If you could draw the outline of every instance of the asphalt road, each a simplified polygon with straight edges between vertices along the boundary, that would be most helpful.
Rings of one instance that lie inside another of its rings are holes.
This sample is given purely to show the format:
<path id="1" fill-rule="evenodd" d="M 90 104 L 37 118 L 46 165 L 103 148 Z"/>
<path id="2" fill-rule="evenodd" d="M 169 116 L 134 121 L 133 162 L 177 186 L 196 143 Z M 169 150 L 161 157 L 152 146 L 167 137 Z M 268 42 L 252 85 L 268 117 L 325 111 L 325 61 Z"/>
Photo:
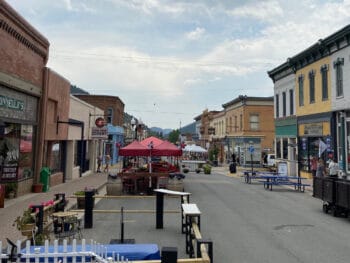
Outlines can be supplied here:
<path id="1" fill-rule="evenodd" d="M 257 263 L 267 262 L 271 263 L 318 262 L 350 262 L 350 220 L 343 218 L 335 218 L 322 212 L 322 201 L 312 197 L 310 193 L 302 193 L 289 189 L 277 187 L 271 192 L 264 189 L 262 185 L 254 184 L 249 185 L 244 183 L 242 179 L 227 177 L 214 171 L 212 175 L 196 174 L 187 174 L 185 190 L 192 193 L 191 202 L 196 203 L 203 214 L 201 218 L 202 227 L 201 231 L 204 238 L 211 238 L 214 243 L 214 262 L 238 262 Z"/>

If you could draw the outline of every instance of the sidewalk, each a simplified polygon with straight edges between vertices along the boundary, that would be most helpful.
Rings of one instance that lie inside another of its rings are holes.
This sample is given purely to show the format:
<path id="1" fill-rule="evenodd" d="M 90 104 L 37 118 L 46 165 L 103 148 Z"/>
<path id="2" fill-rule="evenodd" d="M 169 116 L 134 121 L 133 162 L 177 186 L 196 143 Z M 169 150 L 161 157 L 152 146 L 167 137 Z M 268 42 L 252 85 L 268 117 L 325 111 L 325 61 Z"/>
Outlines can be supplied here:
<path id="1" fill-rule="evenodd" d="M 67 182 L 50 188 L 48 192 L 42 193 L 31 193 L 12 199 L 5 199 L 5 208 L 0 208 L 0 220 L 1 224 L 0 229 L 0 235 L 3 247 L 7 246 L 6 238 L 8 238 L 12 241 L 23 240 L 24 238 L 16 228 L 16 226 L 12 226 L 14 221 L 17 217 L 22 215 L 24 210 L 27 209 L 30 204 L 40 204 L 43 202 L 54 199 L 54 194 L 59 193 L 65 193 L 67 197 L 72 196 L 75 191 L 82 190 L 86 187 L 90 187 L 100 189 L 107 183 L 107 173 L 92 173 L 92 174 L 73 180 Z M 118 172 L 120 163 L 111 167 L 110 173 L 114 174 Z M 71 207 L 76 204 L 76 199 L 70 197 L 68 207 Z"/>

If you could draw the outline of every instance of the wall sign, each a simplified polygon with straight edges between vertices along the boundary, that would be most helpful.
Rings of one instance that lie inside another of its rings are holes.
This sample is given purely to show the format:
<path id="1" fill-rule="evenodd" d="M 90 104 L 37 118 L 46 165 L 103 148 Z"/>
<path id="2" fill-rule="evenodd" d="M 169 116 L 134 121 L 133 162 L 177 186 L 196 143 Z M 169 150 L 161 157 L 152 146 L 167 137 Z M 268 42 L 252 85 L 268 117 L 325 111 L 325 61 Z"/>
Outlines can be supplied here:
<path id="1" fill-rule="evenodd" d="M 321 136 L 323 135 L 323 124 L 321 123 L 314 123 L 310 124 L 305 124 L 304 127 L 304 135 Z"/>
<path id="2" fill-rule="evenodd" d="M 105 122 L 104 118 L 100 117 L 95 120 L 95 125 L 99 128 L 101 128 L 105 126 Z"/>
<path id="3" fill-rule="evenodd" d="M 12 98 L 6 96 L 0 95 L 0 107 L 2 107 L 15 110 L 22 111 L 24 110 L 24 103 L 23 101 Z"/>

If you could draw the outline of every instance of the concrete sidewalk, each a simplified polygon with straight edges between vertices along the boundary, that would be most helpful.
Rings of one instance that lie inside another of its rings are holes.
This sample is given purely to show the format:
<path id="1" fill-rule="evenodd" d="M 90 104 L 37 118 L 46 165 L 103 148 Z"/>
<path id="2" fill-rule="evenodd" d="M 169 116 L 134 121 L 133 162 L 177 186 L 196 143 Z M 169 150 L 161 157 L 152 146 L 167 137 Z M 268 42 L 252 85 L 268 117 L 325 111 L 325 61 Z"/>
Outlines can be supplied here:
<path id="1" fill-rule="evenodd" d="M 12 241 L 23 240 L 25 237 L 21 235 L 21 232 L 16 229 L 16 226 L 13 226 L 14 221 L 18 216 L 22 216 L 24 210 L 25 210 L 31 205 L 37 205 L 50 200 L 54 199 L 56 193 L 65 193 L 67 197 L 72 196 L 74 192 L 85 189 L 85 187 L 100 189 L 107 183 L 107 173 L 92 173 L 92 174 L 73 180 L 67 182 L 50 188 L 48 192 L 42 193 L 31 193 L 12 199 L 5 199 L 5 208 L 0 208 L 0 235 L 3 247 L 7 246 L 6 238 L 8 238 Z M 112 166 L 109 173 L 114 174 L 119 171 L 120 162 L 119 164 Z M 68 205 L 68 209 L 76 204 L 76 198 L 68 198 L 69 202 Z"/>

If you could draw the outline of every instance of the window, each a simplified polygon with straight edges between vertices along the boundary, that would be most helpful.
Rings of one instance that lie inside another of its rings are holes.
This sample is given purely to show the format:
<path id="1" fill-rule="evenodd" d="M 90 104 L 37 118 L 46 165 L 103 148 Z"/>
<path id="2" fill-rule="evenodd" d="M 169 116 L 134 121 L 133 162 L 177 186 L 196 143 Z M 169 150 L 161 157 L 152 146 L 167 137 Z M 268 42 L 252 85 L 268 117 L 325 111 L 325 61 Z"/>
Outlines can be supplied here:
<path id="1" fill-rule="evenodd" d="M 62 151 L 61 142 L 57 141 L 58 142 L 53 142 L 51 145 L 51 150 L 50 148 L 51 153 L 48 155 L 51 157 L 50 160 L 49 165 L 52 172 L 52 173 L 59 172 L 61 171 L 62 153 Z"/>
<path id="2" fill-rule="evenodd" d="M 233 130 L 232 123 L 232 117 L 229 118 L 230 122 L 230 132 L 234 131 Z"/>
<path id="3" fill-rule="evenodd" d="M 251 114 L 250 117 L 250 129 L 255 131 L 259 129 L 259 115 L 257 114 Z"/>
<path id="4" fill-rule="evenodd" d="M 321 68 L 322 84 L 322 100 L 328 100 L 328 65 L 323 65 Z"/>
<path id="5" fill-rule="evenodd" d="M 309 90 L 310 98 L 309 96 L 310 101 L 310 105 L 311 103 L 315 103 L 315 71 L 313 70 L 309 72 Z"/>
<path id="6" fill-rule="evenodd" d="M 237 122 L 237 116 L 234 116 L 234 123 L 235 127 L 234 125 L 235 129 L 235 132 L 237 132 L 237 127 L 238 129 Z"/>
<path id="7" fill-rule="evenodd" d="M 288 159 L 288 140 L 287 138 L 283 138 L 282 143 L 282 150 L 283 150 L 282 154 L 283 154 L 282 158 L 286 160 Z"/>
<path id="8" fill-rule="evenodd" d="M 107 111 L 107 123 L 112 124 L 113 116 L 113 109 L 112 108 L 108 108 Z"/>
<path id="9" fill-rule="evenodd" d="M 243 129 L 243 117 L 241 113 L 240 115 L 240 131 L 244 130 Z"/>
<path id="10" fill-rule="evenodd" d="M 304 76 L 302 75 L 300 75 L 298 79 L 299 95 L 299 106 L 304 106 L 304 91 L 303 84 Z"/>
<path id="11" fill-rule="evenodd" d="M 281 142 L 279 138 L 276 140 L 276 158 L 280 158 L 282 157 L 281 154 Z"/>
<path id="12" fill-rule="evenodd" d="M 283 92 L 282 95 L 282 100 L 283 106 L 282 104 L 283 109 L 282 107 L 283 113 L 283 117 L 287 116 L 286 115 L 286 92 Z"/>
<path id="13" fill-rule="evenodd" d="M 294 113 L 294 92 L 291 88 L 291 90 L 289 90 L 289 94 L 290 106 L 289 104 L 290 108 L 290 115 L 293 115 Z"/>
<path id="14" fill-rule="evenodd" d="M 344 58 L 339 58 L 335 61 L 334 62 L 334 66 L 336 73 L 335 71 L 336 79 L 336 96 L 339 97 L 343 96 L 343 70 L 342 66 L 344 65 Z"/>
<path id="15" fill-rule="evenodd" d="M 277 93 L 275 96 L 276 113 L 276 118 L 280 117 L 279 116 L 279 96 Z"/>

